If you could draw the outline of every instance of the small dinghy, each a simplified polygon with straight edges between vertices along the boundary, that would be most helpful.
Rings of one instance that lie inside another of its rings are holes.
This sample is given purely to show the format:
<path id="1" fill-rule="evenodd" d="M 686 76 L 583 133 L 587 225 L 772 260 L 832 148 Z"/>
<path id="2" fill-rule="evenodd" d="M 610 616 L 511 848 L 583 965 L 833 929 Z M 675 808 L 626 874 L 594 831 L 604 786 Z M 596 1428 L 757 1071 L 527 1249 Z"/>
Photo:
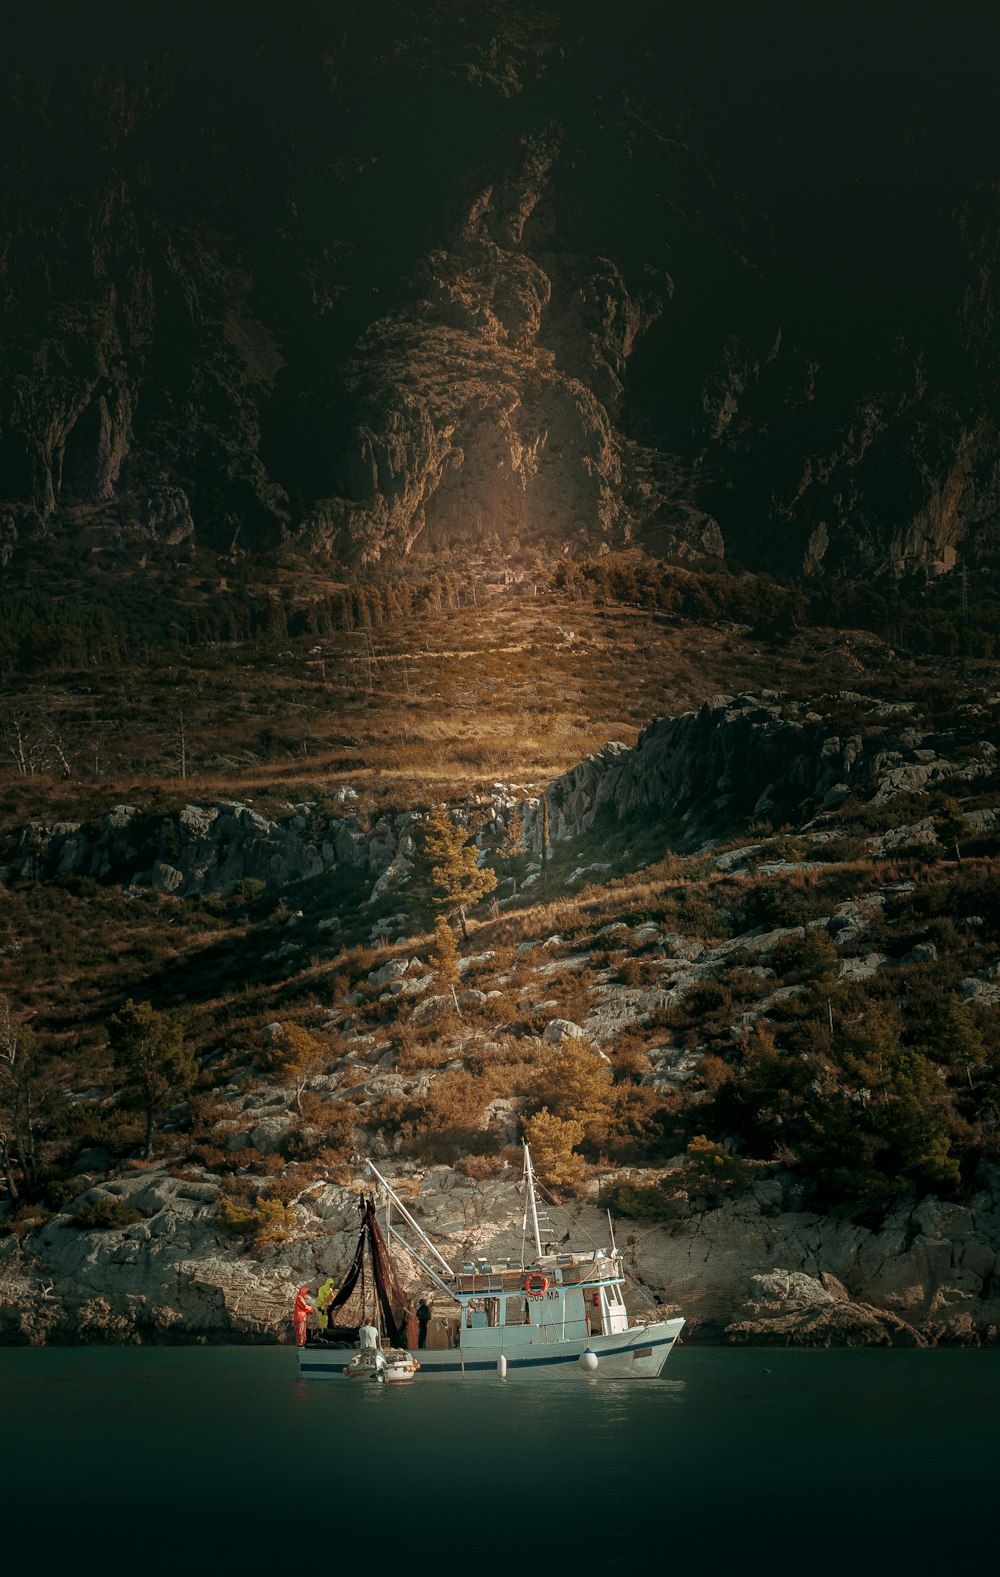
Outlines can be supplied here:
<path id="1" fill-rule="evenodd" d="M 341 1372 L 346 1378 L 383 1384 L 388 1383 L 397 1384 L 411 1381 L 421 1366 L 406 1349 L 391 1347 L 385 1350 L 377 1342 L 369 1345 L 362 1345 L 360 1349 L 343 1368 Z M 362 1338 L 367 1330 L 374 1331 L 374 1327 L 362 1327 Z"/>

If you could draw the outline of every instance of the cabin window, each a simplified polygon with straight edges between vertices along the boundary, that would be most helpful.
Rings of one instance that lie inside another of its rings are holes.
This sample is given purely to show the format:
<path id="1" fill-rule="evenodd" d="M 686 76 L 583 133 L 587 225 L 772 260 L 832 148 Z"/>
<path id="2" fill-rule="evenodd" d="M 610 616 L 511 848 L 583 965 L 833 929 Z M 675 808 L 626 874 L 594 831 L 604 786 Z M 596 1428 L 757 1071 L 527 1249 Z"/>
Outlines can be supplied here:
<path id="1" fill-rule="evenodd" d="M 465 1307 L 464 1325 L 468 1328 L 484 1328 L 497 1326 L 499 1319 L 499 1298 L 483 1298 L 470 1300 Z"/>
<path id="2" fill-rule="evenodd" d="M 509 1326 L 530 1324 L 529 1299 L 523 1293 L 505 1298 L 505 1324 Z"/>

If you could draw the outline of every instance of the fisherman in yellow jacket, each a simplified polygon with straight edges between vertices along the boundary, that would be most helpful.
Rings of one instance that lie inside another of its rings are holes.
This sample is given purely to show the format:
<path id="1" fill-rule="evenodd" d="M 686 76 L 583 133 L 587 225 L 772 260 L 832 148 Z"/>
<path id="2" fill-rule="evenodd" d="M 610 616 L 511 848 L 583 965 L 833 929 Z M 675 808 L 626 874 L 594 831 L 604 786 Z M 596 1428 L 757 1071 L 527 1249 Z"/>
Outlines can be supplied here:
<path id="1" fill-rule="evenodd" d="M 328 1326 L 330 1308 L 336 1292 L 336 1286 L 332 1277 L 328 1277 L 319 1287 L 316 1298 L 317 1322 L 320 1330 L 326 1330 Z"/>

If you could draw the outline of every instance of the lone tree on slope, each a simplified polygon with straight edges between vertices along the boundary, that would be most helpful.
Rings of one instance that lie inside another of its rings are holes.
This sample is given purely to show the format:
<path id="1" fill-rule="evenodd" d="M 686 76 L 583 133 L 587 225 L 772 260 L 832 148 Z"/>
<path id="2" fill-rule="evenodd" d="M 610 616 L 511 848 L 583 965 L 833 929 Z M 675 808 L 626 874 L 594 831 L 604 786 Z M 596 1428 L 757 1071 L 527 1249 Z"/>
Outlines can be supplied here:
<path id="1" fill-rule="evenodd" d="M 524 853 L 524 822 L 522 804 L 519 800 L 511 806 L 503 836 L 496 846 L 495 856 L 511 867 L 512 894 L 516 897 L 517 891 L 517 878 L 513 870 L 515 863 L 521 859 Z"/>
<path id="2" fill-rule="evenodd" d="M 439 914 L 435 922 L 435 952 L 430 955 L 430 961 L 434 967 L 441 983 L 453 987 L 459 978 L 457 966 L 457 945 L 453 930 L 444 916 Z"/>
<path id="3" fill-rule="evenodd" d="M 467 842 L 468 832 L 464 826 L 454 824 L 446 810 L 432 813 L 425 826 L 424 854 L 430 869 L 433 903 L 448 917 L 458 914 L 463 938 L 468 940 L 465 911 L 495 889 L 497 878 L 492 869 L 479 867 L 477 847 Z"/>
<path id="4" fill-rule="evenodd" d="M 274 1044 L 274 1062 L 276 1076 L 292 1087 L 294 1104 L 297 1112 L 302 1114 L 302 1096 L 309 1080 L 321 1074 L 328 1059 L 328 1053 L 321 1043 L 302 1025 L 290 1022 L 284 1025 Z"/>
<path id="5" fill-rule="evenodd" d="M 184 1094 L 193 1086 L 197 1071 L 194 1057 L 184 1044 L 181 1026 L 166 1014 L 156 1011 L 148 1000 L 137 1004 L 130 998 L 109 1021 L 108 1032 L 116 1066 L 125 1076 L 124 1093 L 128 1101 L 145 1114 L 144 1158 L 151 1158 L 153 1130 L 171 1098 Z"/>

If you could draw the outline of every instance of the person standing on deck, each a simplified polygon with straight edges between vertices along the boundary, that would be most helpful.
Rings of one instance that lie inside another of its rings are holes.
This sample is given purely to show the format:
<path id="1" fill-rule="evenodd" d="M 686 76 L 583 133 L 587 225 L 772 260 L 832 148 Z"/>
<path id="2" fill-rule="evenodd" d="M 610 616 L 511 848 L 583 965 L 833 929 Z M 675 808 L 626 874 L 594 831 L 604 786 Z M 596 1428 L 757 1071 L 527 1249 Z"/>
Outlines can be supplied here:
<path id="1" fill-rule="evenodd" d="M 309 1314 L 316 1312 L 315 1307 L 309 1301 L 309 1288 L 304 1285 L 298 1291 L 293 1310 L 293 1325 L 295 1337 L 295 1344 L 299 1347 L 306 1345 L 307 1331 L 307 1323 Z"/>
<path id="2" fill-rule="evenodd" d="M 416 1317 L 419 1329 L 418 1342 L 418 1349 L 426 1349 L 428 1327 L 431 1317 L 431 1310 L 427 1303 L 426 1298 L 422 1297 L 416 1311 Z"/>
<path id="3" fill-rule="evenodd" d="M 316 1298 L 317 1320 L 318 1327 L 322 1331 L 326 1331 L 329 1321 L 330 1306 L 336 1293 L 336 1287 L 332 1277 L 328 1277 L 319 1287 Z"/>

